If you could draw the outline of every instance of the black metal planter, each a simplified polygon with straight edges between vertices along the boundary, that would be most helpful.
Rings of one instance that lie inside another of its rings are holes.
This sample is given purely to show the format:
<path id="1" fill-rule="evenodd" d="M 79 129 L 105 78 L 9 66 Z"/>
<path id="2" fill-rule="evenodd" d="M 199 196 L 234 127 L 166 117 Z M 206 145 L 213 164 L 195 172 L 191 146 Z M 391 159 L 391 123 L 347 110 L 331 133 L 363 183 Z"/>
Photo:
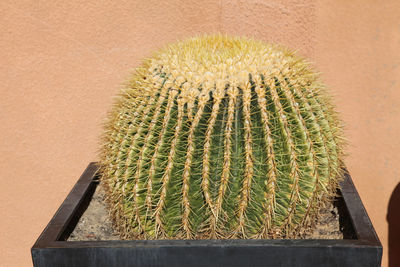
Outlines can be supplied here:
<path id="1" fill-rule="evenodd" d="M 350 177 L 347 173 L 342 185 L 341 196 L 342 208 L 351 222 L 352 229 L 347 229 L 347 239 L 339 240 L 317 240 L 313 239 L 291 240 L 141 240 L 119 241 L 66 241 L 88 204 L 97 185 L 96 174 L 99 166 L 91 162 L 63 203 L 31 249 L 34 267 L 69 267 L 78 266 L 109 267 L 116 266 L 120 267 L 129 266 L 226 266 L 302 266 L 306 267 L 319 266 L 349 266 L 354 267 L 381 266 L 382 247 L 353 183 Z"/>

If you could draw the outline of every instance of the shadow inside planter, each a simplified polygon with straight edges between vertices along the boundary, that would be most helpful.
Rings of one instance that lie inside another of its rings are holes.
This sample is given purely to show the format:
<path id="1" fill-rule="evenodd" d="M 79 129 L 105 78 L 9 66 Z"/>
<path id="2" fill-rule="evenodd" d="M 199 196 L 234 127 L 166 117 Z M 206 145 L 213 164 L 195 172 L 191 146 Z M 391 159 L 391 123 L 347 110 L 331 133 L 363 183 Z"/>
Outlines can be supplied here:
<path id="1" fill-rule="evenodd" d="M 67 241 L 69 237 L 74 230 L 80 219 L 87 209 L 92 199 L 97 187 L 99 183 L 98 177 L 96 176 L 94 180 L 91 183 L 88 190 L 86 195 L 83 199 L 77 210 L 69 223 L 58 239 L 58 241 Z"/>
<path id="2" fill-rule="evenodd" d="M 400 266 L 400 182 L 395 188 L 390 198 L 388 207 L 387 216 L 387 221 L 389 225 L 388 237 L 389 243 L 389 267 L 396 267 Z"/>
<path id="3" fill-rule="evenodd" d="M 342 197 L 341 198 L 341 193 L 339 189 L 337 192 L 338 197 L 336 197 L 333 203 L 336 208 L 338 209 L 339 217 L 339 222 L 341 230 L 343 234 L 343 239 L 357 239 L 357 237 L 353 226 L 350 218 L 349 213 Z"/>

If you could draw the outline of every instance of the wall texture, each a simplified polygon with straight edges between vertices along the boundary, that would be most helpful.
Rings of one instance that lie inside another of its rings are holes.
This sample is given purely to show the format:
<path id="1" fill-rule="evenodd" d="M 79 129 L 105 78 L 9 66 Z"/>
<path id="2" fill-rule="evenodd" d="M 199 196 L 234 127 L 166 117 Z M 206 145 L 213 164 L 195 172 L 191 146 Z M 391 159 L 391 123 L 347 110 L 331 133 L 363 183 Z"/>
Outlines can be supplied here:
<path id="1" fill-rule="evenodd" d="M 206 32 L 224 32 L 232 34 L 253 36 L 266 41 L 276 41 L 295 49 L 315 62 L 331 92 L 335 95 L 337 104 L 347 125 L 346 132 L 349 143 L 347 164 L 385 248 L 383 267 L 388 265 L 387 255 L 388 229 L 386 214 L 390 195 L 400 180 L 396 164 L 400 160 L 399 121 L 400 101 L 400 1 L 367 1 L 247 0 L 196 1 L 192 0 L 144 1 L 80 1 L 16 1 L 3 0 L 0 4 L 0 79 L 1 85 L 0 116 L 0 256 L 3 266 L 31 266 L 30 248 L 87 164 L 96 159 L 97 144 L 102 121 L 122 83 L 134 67 L 153 50 L 178 39 Z"/>

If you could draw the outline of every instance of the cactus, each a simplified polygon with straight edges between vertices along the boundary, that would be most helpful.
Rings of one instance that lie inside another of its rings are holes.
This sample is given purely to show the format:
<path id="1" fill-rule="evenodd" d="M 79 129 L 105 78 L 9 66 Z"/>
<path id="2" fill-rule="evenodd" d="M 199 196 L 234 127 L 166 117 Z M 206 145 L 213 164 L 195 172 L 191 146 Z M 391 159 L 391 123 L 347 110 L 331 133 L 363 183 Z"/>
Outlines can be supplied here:
<path id="1" fill-rule="evenodd" d="M 297 238 L 312 227 L 321 206 L 335 195 L 342 174 L 343 142 L 341 136 L 341 125 L 331 100 L 318 76 L 304 59 L 284 47 L 250 39 L 217 35 L 192 38 L 169 46 L 143 62 L 135 71 L 122 92 L 106 123 L 101 150 L 101 178 L 107 192 L 107 199 L 114 222 L 123 238 L 156 239 L 255 238 Z"/>

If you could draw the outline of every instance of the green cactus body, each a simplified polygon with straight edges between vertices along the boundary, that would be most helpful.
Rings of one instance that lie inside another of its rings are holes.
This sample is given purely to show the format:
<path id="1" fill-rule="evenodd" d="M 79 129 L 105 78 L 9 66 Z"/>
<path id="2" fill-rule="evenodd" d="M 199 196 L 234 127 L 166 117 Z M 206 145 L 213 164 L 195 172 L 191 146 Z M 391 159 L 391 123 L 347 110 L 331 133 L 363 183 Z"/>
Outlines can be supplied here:
<path id="1" fill-rule="evenodd" d="M 296 238 L 309 228 L 316 217 L 320 206 L 325 203 L 335 194 L 341 174 L 343 144 L 340 123 L 322 84 L 307 62 L 285 48 L 253 40 L 217 35 L 189 39 L 172 45 L 158 52 L 139 67 L 123 91 L 107 122 L 101 151 L 102 181 L 107 190 L 107 198 L 115 222 L 122 236 L 126 238 L 160 239 L 225 238 Z"/>

